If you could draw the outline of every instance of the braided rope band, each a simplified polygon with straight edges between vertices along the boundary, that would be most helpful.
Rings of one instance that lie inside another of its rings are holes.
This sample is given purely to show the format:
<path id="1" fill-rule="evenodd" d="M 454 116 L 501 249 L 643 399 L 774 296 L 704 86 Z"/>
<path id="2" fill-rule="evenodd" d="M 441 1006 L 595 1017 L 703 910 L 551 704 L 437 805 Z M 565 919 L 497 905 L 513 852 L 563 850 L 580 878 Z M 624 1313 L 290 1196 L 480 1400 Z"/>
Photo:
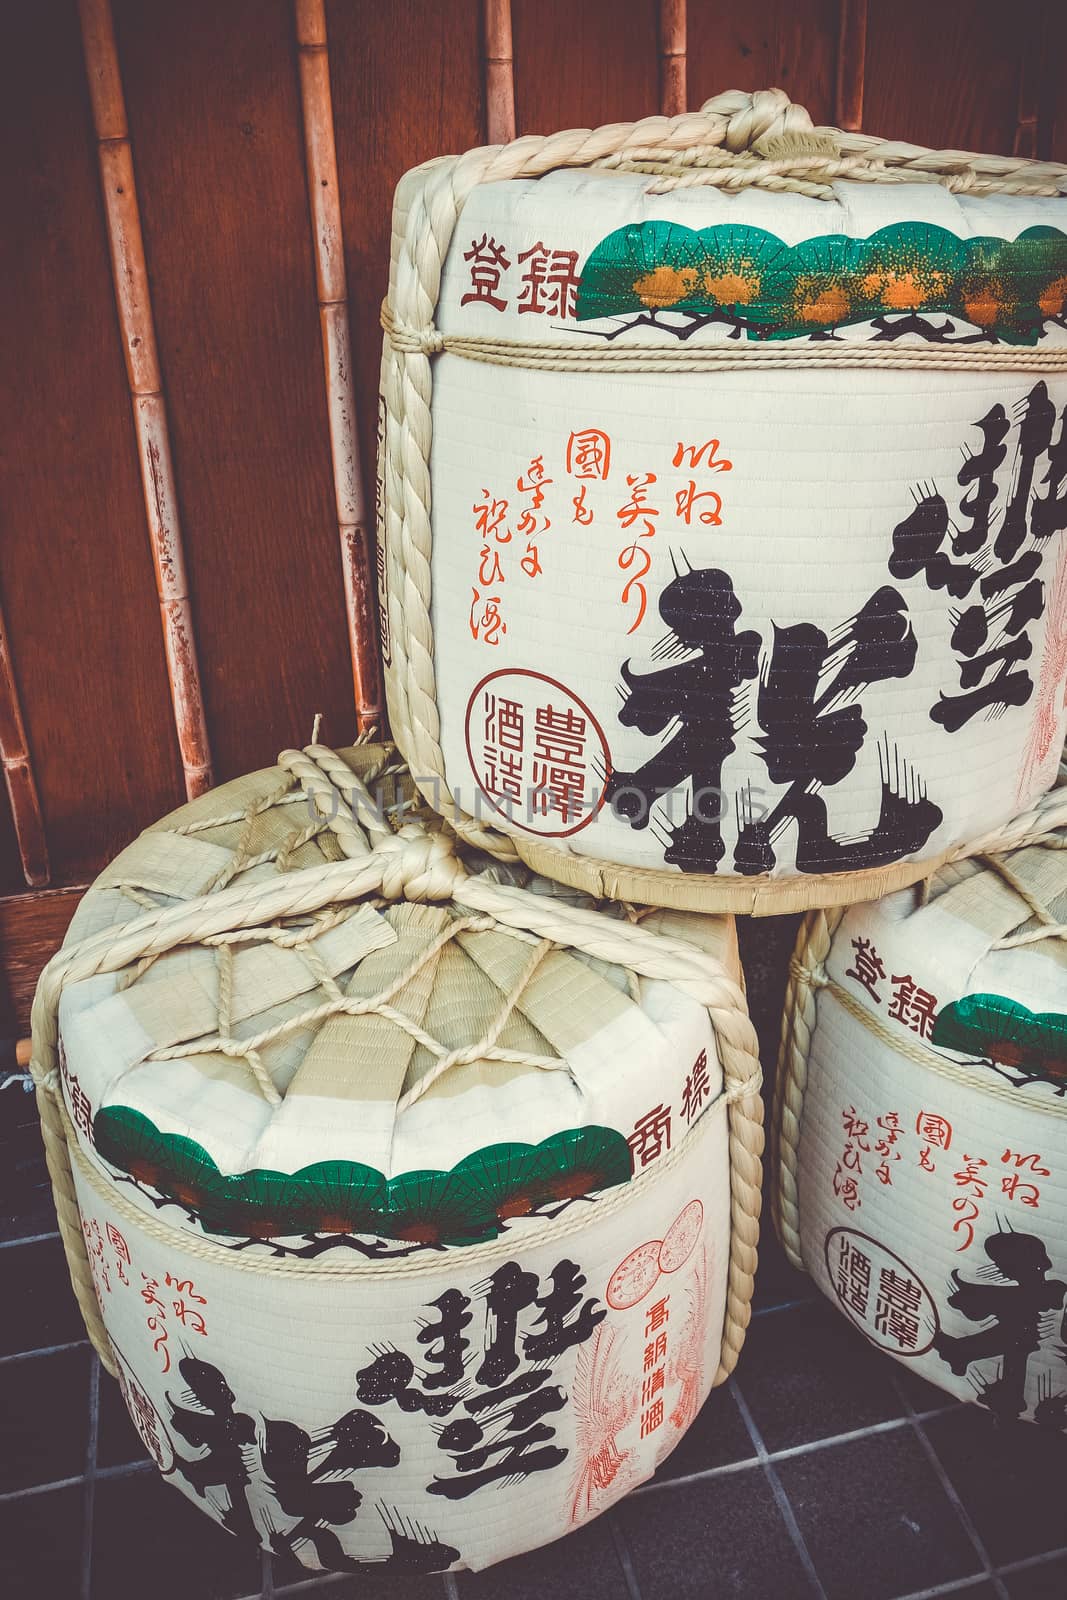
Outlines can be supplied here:
<path id="1" fill-rule="evenodd" d="M 33 1006 L 33 1055 L 31 1061 L 59 1224 L 74 1289 L 91 1340 L 110 1371 L 115 1368 L 88 1266 L 70 1163 L 80 1155 L 65 1111 L 57 1068 L 59 1003 L 65 984 L 134 966 L 135 977 L 166 952 L 188 943 L 214 944 L 220 956 L 219 1028 L 224 1031 L 229 1003 L 222 979 L 232 946 L 250 935 L 284 939 L 289 949 L 302 938 L 301 954 L 312 948 L 306 931 L 287 926 L 294 917 L 333 918 L 369 898 L 453 903 L 463 913 L 447 932 L 449 938 L 465 927 L 500 930 L 531 944 L 531 958 L 487 1034 L 473 1049 L 480 1055 L 552 1068 L 557 1062 L 497 1048 L 494 1040 L 542 956 L 554 945 L 572 948 L 648 978 L 666 980 L 710 1012 L 723 1072 L 730 1159 L 731 1231 L 726 1310 L 718 1382 L 735 1366 L 749 1320 L 759 1227 L 763 1116 L 757 1042 L 741 987 L 723 963 L 694 945 L 643 926 L 467 873 L 446 832 L 410 822 L 393 834 L 378 824 L 370 850 L 354 818 L 374 811 L 369 795 L 342 759 L 316 745 L 280 758 L 287 774 L 298 779 L 307 805 L 318 808 L 342 858 L 248 883 L 233 882 L 186 902 L 164 907 L 150 903 L 138 917 L 62 948 L 43 971 Z M 472 1053 L 467 1049 L 449 1053 L 427 1034 L 419 1039 L 437 1054 L 430 1081 Z M 327 980 L 327 1002 L 309 1015 L 349 1011 L 353 1002 Z M 411 975 L 406 973 L 379 995 L 357 1005 L 385 1015 L 389 997 Z M 261 1035 L 232 1047 L 252 1066 L 266 1036 Z M 309 1012 L 268 1031 L 274 1036 L 308 1022 Z M 248 820 L 264 808 L 259 801 L 234 820 Z M 169 1231 L 186 1249 L 195 1236 Z M 179 1052 L 166 1049 L 152 1052 L 159 1060 Z M 263 858 L 245 855 L 246 866 Z M 270 854 L 288 858 L 286 847 Z M 390 1019 L 411 1026 L 397 1013 Z"/>
<path id="2" fill-rule="evenodd" d="M 472 191 L 481 184 L 537 178 L 559 168 L 599 167 L 653 172 L 669 187 L 696 182 L 823 195 L 845 165 L 848 177 L 873 182 L 938 182 L 957 192 L 1046 195 L 1067 193 L 1067 166 L 949 150 L 934 150 L 813 126 L 810 116 L 779 89 L 749 94 L 734 90 L 708 101 L 699 113 L 536 136 L 432 161 L 402 177 L 394 201 L 389 292 L 385 307 L 381 388 L 386 421 L 380 459 L 381 513 L 378 537 L 384 552 L 383 636 L 389 641 L 386 681 L 392 727 L 422 791 L 458 834 L 480 849 L 514 860 L 589 892 L 698 910 L 741 910 L 769 914 L 866 899 L 891 892 L 976 849 L 1008 849 L 1018 842 L 1014 823 L 990 839 L 924 862 L 898 862 L 866 872 L 759 878 L 626 868 L 500 832 L 462 810 L 448 784 L 441 745 L 431 604 L 433 539 L 431 518 L 432 358 L 445 351 L 478 362 L 564 371 L 640 372 L 848 366 L 968 370 L 1065 370 L 1067 349 L 1028 350 L 975 346 L 956 348 L 816 344 L 771 349 L 758 341 L 666 351 L 653 347 L 526 343 L 442 334 L 434 322 L 445 262 L 459 217 Z"/>

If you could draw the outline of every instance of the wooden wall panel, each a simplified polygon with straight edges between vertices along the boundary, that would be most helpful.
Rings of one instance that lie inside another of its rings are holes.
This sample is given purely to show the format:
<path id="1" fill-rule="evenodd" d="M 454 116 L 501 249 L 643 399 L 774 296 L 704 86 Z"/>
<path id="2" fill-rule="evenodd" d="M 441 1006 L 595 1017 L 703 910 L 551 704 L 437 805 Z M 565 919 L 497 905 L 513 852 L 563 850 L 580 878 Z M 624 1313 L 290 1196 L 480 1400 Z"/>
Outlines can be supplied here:
<path id="1" fill-rule="evenodd" d="M 308 741 L 315 711 L 324 712 L 324 738 L 349 740 L 355 725 L 329 448 L 291 6 L 284 0 L 183 0 L 125 0 L 114 9 L 172 439 L 208 724 L 218 781 L 272 761 L 281 746 Z"/>
<path id="2" fill-rule="evenodd" d="M 705 0 L 690 0 L 688 21 L 689 107 L 698 108 L 707 98 L 729 89 L 783 88 L 795 102 L 806 106 L 816 124 L 833 123 L 839 0 L 768 0 L 762 5 L 732 7 Z"/>
<path id="3" fill-rule="evenodd" d="M 966 4 L 932 5 L 929 0 L 869 0 L 867 35 L 864 131 L 926 145 L 1010 154 L 1013 146 L 1024 33 L 1037 24 L 1037 0 L 1017 0 L 1009 12 L 1000 0 L 972 0 Z"/>
<path id="4" fill-rule="evenodd" d="M 3 458 L 0 488 L 0 587 L 56 882 L 88 876 L 148 821 L 177 802 L 183 793 L 172 722 L 131 412 L 117 328 L 77 17 L 69 0 L 40 0 L 6 14 L 0 106 L 0 146 L 3 150 L 3 303 L 5 371 L 0 410 Z M 9 837 L 0 838 L 4 880 L 11 882 Z"/>
<path id="5" fill-rule="evenodd" d="M 338 0 L 327 7 L 331 79 L 363 462 L 368 485 L 374 486 L 378 386 L 381 349 L 380 306 L 387 288 L 391 206 L 394 187 L 405 170 L 429 158 L 486 143 L 480 0 L 401 0 L 384 7 L 373 0 Z"/>
<path id="6" fill-rule="evenodd" d="M 549 133 L 562 129 L 634 120 L 659 110 L 658 5 L 655 0 L 629 0 L 624 10 L 616 0 L 512 0 L 517 133 Z"/>

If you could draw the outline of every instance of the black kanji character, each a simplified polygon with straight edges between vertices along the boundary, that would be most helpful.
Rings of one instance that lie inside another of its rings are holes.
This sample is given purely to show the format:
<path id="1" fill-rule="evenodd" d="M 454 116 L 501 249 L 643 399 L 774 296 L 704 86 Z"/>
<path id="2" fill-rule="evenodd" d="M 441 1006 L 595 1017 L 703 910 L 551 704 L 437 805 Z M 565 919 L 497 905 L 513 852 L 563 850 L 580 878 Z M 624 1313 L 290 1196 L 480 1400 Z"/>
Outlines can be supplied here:
<path id="1" fill-rule="evenodd" d="M 1004 1420 L 1018 1417 L 1026 1410 L 1025 1385 L 1029 1356 L 1040 1347 L 1042 1314 L 1059 1307 L 1067 1294 L 1067 1283 L 1047 1277 L 1052 1265 L 1042 1240 L 1034 1236 L 1013 1232 L 993 1234 L 984 1241 L 984 1250 L 1002 1282 L 967 1283 L 955 1269 L 952 1274 L 955 1287 L 947 1303 L 973 1323 L 993 1322 L 970 1335 L 954 1336 L 939 1331 L 932 1342 L 935 1351 L 957 1376 L 964 1376 L 972 1363 L 989 1358 L 1001 1358 L 998 1376 L 983 1381 L 978 1401 Z"/>
<path id="2" fill-rule="evenodd" d="M 177 1366 L 188 1387 L 184 1398 L 196 1402 L 200 1409 L 177 1404 L 167 1392 L 173 1429 L 194 1448 L 207 1449 L 207 1454 L 193 1459 L 175 1456 L 175 1466 L 201 1499 L 209 1487 L 223 1487 L 230 1502 L 221 1520 L 224 1527 L 240 1537 L 258 1538 L 247 1500 L 247 1487 L 251 1481 L 244 1448 L 255 1443 L 256 1431 L 252 1417 L 236 1410 L 235 1397 L 220 1370 L 209 1363 L 186 1355 Z"/>
<path id="3" fill-rule="evenodd" d="M 605 798 L 633 828 L 647 827 L 656 802 L 690 779 L 694 809 L 672 833 L 663 859 L 688 871 L 714 872 L 725 851 L 721 835 L 721 780 L 723 764 L 735 748 L 734 738 L 740 726 L 734 701 L 737 690 L 758 674 L 759 633 L 735 630 L 742 611 L 729 574 L 717 569 L 691 569 L 677 574 L 659 596 L 659 614 L 670 630 L 652 652 L 661 658 L 697 651 L 696 658 L 636 675 L 627 659 L 620 668 L 627 687 L 618 720 L 648 736 L 660 734 L 675 721 L 681 726 L 665 746 L 634 772 L 613 771 L 605 787 Z"/>

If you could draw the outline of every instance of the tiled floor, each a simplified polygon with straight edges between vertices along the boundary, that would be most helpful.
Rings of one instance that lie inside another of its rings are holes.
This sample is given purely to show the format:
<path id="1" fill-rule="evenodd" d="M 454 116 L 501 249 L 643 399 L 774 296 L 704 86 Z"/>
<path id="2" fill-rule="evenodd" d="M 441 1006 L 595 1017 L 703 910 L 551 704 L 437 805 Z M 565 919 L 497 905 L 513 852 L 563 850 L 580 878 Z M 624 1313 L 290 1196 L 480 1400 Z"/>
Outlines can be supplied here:
<path id="1" fill-rule="evenodd" d="M 1067 1438 L 1025 1424 L 999 1430 L 979 1407 L 958 1407 L 875 1352 L 787 1265 L 768 1231 L 764 1239 L 755 1314 L 737 1378 L 714 1393 L 686 1438 L 654 1479 L 609 1514 L 563 1542 L 481 1573 L 405 1580 L 375 1576 L 321 1578 L 243 1549 L 157 1477 L 125 1415 L 118 1393 L 85 1344 L 49 1213 L 46 1178 L 31 1098 L 12 1087 L 0 1095 L 0 1559 L 0 1595 L 9 1600 L 251 1600 L 290 1595 L 357 1600 L 742 1600 L 898 1600 L 957 1594 L 972 1600 L 1064 1600 L 1067 1595 Z M 750 999 L 771 1062 L 792 924 L 744 926 Z"/>

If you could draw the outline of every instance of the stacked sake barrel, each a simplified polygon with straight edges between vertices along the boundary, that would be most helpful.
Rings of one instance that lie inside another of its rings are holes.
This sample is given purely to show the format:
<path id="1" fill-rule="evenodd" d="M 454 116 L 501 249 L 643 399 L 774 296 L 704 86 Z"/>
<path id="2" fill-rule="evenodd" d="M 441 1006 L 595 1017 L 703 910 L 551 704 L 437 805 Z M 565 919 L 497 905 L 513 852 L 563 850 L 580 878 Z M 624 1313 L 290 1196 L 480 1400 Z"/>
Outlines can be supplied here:
<path id="1" fill-rule="evenodd" d="M 935 151 L 819 128 L 779 91 L 722 95 L 694 116 L 559 134 L 426 165 L 397 189 L 383 375 L 383 622 L 392 730 L 426 796 L 461 829 L 491 823 L 536 870 L 591 891 L 668 906 L 768 913 L 852 903 L 890 893 L 1010 826 L 1052 783 L 1064 734 L 1067 655 L 1063 413 L 1067 391 L 1067 168 Z"/>
<path id="2" fill-rule="evenodd" d="M 1031 846 L 945 868 L 924 885 L 842 913 L 810 912 L 801 930 L 787 1002 L 778 1093 L 778 1158 L 774 1202 L 779 1231 L 791 1258 L 871 1341 L 924 1378 L 962 1399 L 975 1400 L 1004 1421 L 1020 1418 L 1067 1429 L 1067 830 L 1062 827 Z"/>
<path id="3" fill-rule="evenodd" d="M 466 851 L 432 818 L 410 816 L 413 792 L 391 748 L 364 744 L 339 754 L 317 745 L 187 805 L 136 839 L 90 889 L 40 985 L 34 1013 L 34 1066 L 64 1245 L 88 1330 L 159 1470 L 227 1529 L 318 1570 L 354 1570 L 365 1562 L 402 1575 L 487 1564 L 580 1526 L 653 1472 L 736 1361 L 748 1318 L 758 1225 L 762 1115 L 754 1036 L 745 1008 L 732 919 L 606 907 Z"/>

